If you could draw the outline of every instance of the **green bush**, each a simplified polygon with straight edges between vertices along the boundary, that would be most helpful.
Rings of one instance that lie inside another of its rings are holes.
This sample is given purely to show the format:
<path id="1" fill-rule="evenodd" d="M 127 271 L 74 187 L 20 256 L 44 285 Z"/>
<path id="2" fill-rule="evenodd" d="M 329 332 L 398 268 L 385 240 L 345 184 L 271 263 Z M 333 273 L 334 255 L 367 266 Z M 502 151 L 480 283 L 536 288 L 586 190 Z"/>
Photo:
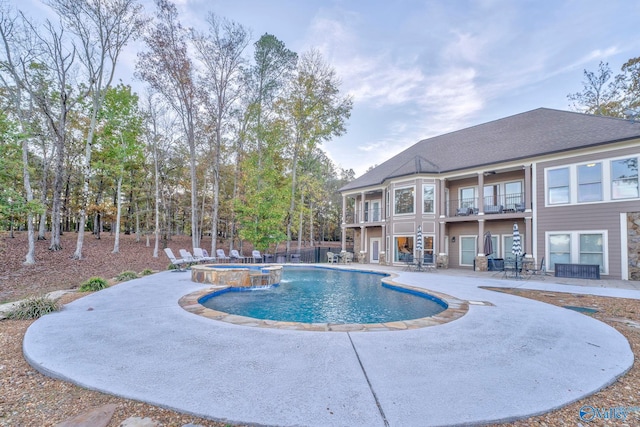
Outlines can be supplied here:
<path id="1" fill-rule="evenodd" d="M 141 275 L 144 276 L 145 276 L 153 274 L 153 270 L 149 269 L 146 269 L 142 271 Z"/>
<path id="2" fill-rule="evenodd" d="M 36 319 L 46 314 L 60 310 L 60 306 L 57 301 L 51 299 L 45 296 L 39 296 L 37 297 L 30 297 L 22 301 L 14 308 L 5 315 L 9 319 L 24 320 L 31 319 Z"/>
<path id="3" fill-rule="evenodd" d="M 131 271 L 124 271 L 117 276 L 116 280 L 120 282 L 134 279 L 139 277 L 138 276 L 136 272 Z"/>
<path id="4" fill-rule="evenodd" d="M 106 280 L 100 277 L 92 277 L 80 286 L 79 291 L 82 292 L 98 291 L 108 287 L 108 284 Z"/>
<path id="5" fill-rule="evenodd" d="M 179 269 L 179 267 L 171 263 L 170 263 L 167 268 L 167 270 L 174 270 Z"/>

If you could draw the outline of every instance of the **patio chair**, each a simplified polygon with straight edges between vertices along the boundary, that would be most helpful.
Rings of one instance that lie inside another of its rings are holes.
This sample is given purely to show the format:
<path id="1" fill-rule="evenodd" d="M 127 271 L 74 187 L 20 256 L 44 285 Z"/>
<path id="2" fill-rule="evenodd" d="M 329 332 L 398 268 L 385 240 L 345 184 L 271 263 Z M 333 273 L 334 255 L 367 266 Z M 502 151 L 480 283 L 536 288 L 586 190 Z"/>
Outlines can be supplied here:
<path id="1" fill-rule="evenodd" d="M 433 254 L 425 254 L 423 258 L 423 262 L 422 267 L 425 270 L 429 272 L 437 272 L 436 266 Z"/>
<path id="2" fill-rule="evenodd" d="M 234 250 L 236 249 L 230 251 L 230 259 L 233 260 L 244 263 L 246 261 L 247 257 L 245 257 L 239 254 L 238 250 Z"/>
<path id="3" fill-rule="evenodd" d="M 414 254 L 408 254 L 402 258 L 405 262 L 405 270 L 408 271 L 413 271 L 417 269 L 419 264 L 418 263 L 415 259 L 413 255 Z"/>
<path id="4" fill-rule="evenodd" d="M 536 268 L 534 265 L 533 268 L 528 268 L 526 269 L 526 273 L 528 276 L 529 279 L 533 276 L 539 276 L 543 279 L 547 274 L 545 262 L 545 258 L 543 257 L 542 257 L 539 268 Z"/>
<path id="5" fill-rule="evenodd" d="M 231 258 L 227 256 L 226 255 L 223 249 L 217 249 L 216 252 L 216 259 L 222 262 L 229 262 Z"/>
<path id="6" fill-rule="evenodd" d="M 259 250 L 253 250 L 252 253 L 253 262 L 256 263 L 262 263 L 263 261 L 262 255 L 261 254 Z"/>
<path id="7" fill-rule="evenodd" d="M 327 259 L 328 263 L 338 263 L 338 256 L 332 252 L 328 251 L 330 252 L 327 252 Z"/>
<path id="8" fill-rule="evenodd" d="M 345 263 L 345 264 L 349 264 L 353 262 L 354 254 L 351 252 L 346 252 L 343 259 Z"/>
<path id="9" fill-rule="evenodd" d="M 456 216 L 468 216 L 471 214 L 472 210 L 470 208 L 466 208 L 466 207 L 464 208 L 458 208 L 456 212 Z"/>
<path id="10" fill-rule="evenodd" d="M 176 258 L 171 249 L 169 248 L 165 248 L 164 251 L 171 263 L 173 265 L 177 267 L 178 268 L 172 271 L 186 271 L 182 266 L 189 263 L 187 262 L 189 261 L 182 259 Z"/>
<path id="11" fill-rule="evenodd" d="M 195 258 L 193 256 L 190 252 L 184 249 L 179 249 L 180 256 L 184 259 L 187 263 L 192 264 L 198 263 L 198 260 Z"/>
<path id="12" fill-rule="evenodd" d="M 193 248 L 194 254 L 193 252 L 193 256 L 197 261 L 202 262 L 214 262 L 216 257 L 212 257 L 208 256 L 208 254 L 204 249 L 200 248 Z"/>

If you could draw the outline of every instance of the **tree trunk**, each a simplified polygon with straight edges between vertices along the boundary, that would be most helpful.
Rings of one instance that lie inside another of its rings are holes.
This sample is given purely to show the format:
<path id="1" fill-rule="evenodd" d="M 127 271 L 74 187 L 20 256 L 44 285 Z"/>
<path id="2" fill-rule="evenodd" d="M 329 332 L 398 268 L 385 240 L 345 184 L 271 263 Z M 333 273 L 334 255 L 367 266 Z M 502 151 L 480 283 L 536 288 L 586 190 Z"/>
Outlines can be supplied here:
<path id="1" fill-rule="evenodd" d="M 34 218 L 33 212 L 29 211 L 27 217 L 28 243 L 28 250 L 25 258 L 24 265 L 30 265 L 35 264 Z M 23 177 L 24 186 L 26 194 L 27 203 L 33 202 L 33 194 L 30 182 L 30 175 L 28 167 L 28 142 L 26 138 L 22 142 Z"/>
<path id="2" fill-rule="evenodd" d="M 122 174 L 120 174 L 117 181 L 117 210 L 115 230 L 114 248 L 112 253 L 119 253 L 120 224 L 121 218 L 121 192 L 122 178 Z"/>
<path id="3" fill-rule="evenodd" d="M 304 192 L 301 192 L 301 201 L 299 215 L 298 239 L 298 253 L 300 252 L 302 245 L 303 223 L 303 218 L 304 196 Z"/>
<path id="4" fill-rule="evenodd" d="M 62 193 L 64 177 L 64 152 L 65 144 L 64 135 L 56 134 L 56 146 L 55 169 L 54 180 L 53 199 L 51 215 L 51 241 L 48 250 L 57 251 L 62 249 L 60 235 L 61 237 L 61 226 L 62 220 L 61 216 L 62 210 Z"/>

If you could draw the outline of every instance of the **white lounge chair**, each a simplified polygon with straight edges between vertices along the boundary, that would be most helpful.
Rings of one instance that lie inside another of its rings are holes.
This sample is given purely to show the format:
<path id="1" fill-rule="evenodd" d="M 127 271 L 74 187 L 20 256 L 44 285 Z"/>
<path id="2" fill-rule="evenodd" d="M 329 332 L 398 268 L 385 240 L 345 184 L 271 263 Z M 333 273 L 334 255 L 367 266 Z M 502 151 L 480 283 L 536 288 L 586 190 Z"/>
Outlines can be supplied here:
<path id="1" fill-rule="evenodd" d="M 204 249 L 200 248 L 193 248 L 194 253 L 193 254 L 194 257 L 197 261 L 202 262 L 215 262 L 215 257 L 212 257 L 208 256 L 208 254 Z"/>
<path id="2" fill-rule="evenodd" d="M 241 262 L 245 262 L 246 261 L 246 257 L 240 255 L 238 251 L 239 250 L 231 250 L 230 253 L 230 257 L 233 261 L 234 260 Z"/>
<path id="3" fill-rule="evenodd" d="M 253 262 L 256 263 L 262 263 L 263 261 L 263 260 L 262 256 L 259 250 L 253 250 L 252 252 Z"/>
<path id="4" fill-rule="evenodd" d="M 227 256 L 226 255 L 223 249 L 217 249 L 216 252 L 216 257 L 218 261 L 225 262 L 229 262 L 231 258 Z"/>
<path id="5" fill-rule="evenodd" d="M 165 248 L 164 251 L 167 256 L 172 264 L 177 267 L 177 269 L 173 271 L 185 271 L 185 269 L 181 267 L 183 266 L 182 265 L 188 264 L 188 261 L 183 259 L 179 259 L 175 257 L 175 256 L 170 248 Z"/>

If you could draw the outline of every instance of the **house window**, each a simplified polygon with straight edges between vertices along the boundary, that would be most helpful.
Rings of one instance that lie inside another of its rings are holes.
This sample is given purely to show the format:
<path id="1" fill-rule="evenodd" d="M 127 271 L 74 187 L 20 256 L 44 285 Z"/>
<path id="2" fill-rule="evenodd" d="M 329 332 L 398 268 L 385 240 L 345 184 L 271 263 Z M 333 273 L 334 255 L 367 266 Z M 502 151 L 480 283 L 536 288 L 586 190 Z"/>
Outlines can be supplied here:
<path id="1" fill-rule="evenodd" d="M 410 236 L 395 237 L 395 247 L 394 262 L 407 262 L 411 260 L 413 255 L 414 249 L 414 238 Z"/>
<path id="2" fill-rule="evenodd" d="M 434 236 L 423 236 L 423 261 L 426 263 L 433 263 L 435 259 L 434 254 Z"/>
<path id="3" fill-rule="evenodd" d="M 523 193 L 523 185 L 522 181 L 506 182 L 505 185 L 505 200 L 504 204 L 506 209 L 516 211 L 523 210 L 524 206 Z"/>
<path id="4" fill-rule="evenodd" d="M 496 206 L 500 204 L 499 200 L 500 196 L 500 185 L 485 185 L 483 192 L 483 206 Z"/>
<path id="5" fill-rule="evenodd" d="M 435 213 L 435 189 L 434 185 L 423 185 L 423 213 Z"/>
<path id="6" fill-rule="evenodd" d="M 503 255 L 505 258 L 509 257 L 513 257 L 515 256 L 512 251 L 513 245 L 513 234 L 508 234 L 503 236 L 503 251 L 504 251 Z M 524 252 L 525 244 L 525 236 L 524 234 L 520 234 L 521 243 L 521 247 L 522 247 Z"/>
<path id="7" fill-rule="evenodd" d="M 467 266 L 472 266 L 474 262 L 476 255 L 476 236 L 472 236 L 466 237 L 460 236 L 460 265 Z"/>
<path id="8" fill-rule="evenodd" d="M 559 169 L 547 170 L 548 204 L 566 204 L 570 202 L 570 184 L 569 168 L 563 168 Z"/>
<path id="9" fill-rule="evenodd" d="M 638 172 L 638 158 L 628 158 L 624 159 L 611 161 L 611 173 L 612 191 L 611 195 L 612 199 L 618 199 L 635 198 L 639 197 Z"/>
<path id="10" fill-rule="evenodd" d="M 475 199 L 475 187 L 469 187 L 460 189 L 460 208 L 476 208 Z"/>
<path id="11" fill-rule="evenodd" d="M 602 163 L 590 163 L 585 165 L 580 165 L 577 167 L 578 179 L 578 202 L 587 202 L 600 201 L 603 199 L 602 192 Z"/>
<path id="12" fill-rule="evenodd" d="M 394 194 L 395 196 L 395 214 L 409 214 L 414 213 L 414 187 L 408 187 L 406 188 L 396 189 Z"/>
<path id="13" fill-rule="evenodd" d="M 548 255 L 550 270 L 555 270 L 555 263 L 595 264 L 600 266 L 601 272 L 605 273 L 607 269 L 605 251 L 607 246 L 606 239 L 608 234 L 604 231 L 577 231 L 572 232 L 555 232 L 547 233 L 548 251 Z"/>
<path id="14" fill-rule="evenodd" d="M 556 263 L 571 263 L 571 238 L 570 234 L 552 234 L 548 236 L 549 260 L 550 269 L 553 270 Z"/>

